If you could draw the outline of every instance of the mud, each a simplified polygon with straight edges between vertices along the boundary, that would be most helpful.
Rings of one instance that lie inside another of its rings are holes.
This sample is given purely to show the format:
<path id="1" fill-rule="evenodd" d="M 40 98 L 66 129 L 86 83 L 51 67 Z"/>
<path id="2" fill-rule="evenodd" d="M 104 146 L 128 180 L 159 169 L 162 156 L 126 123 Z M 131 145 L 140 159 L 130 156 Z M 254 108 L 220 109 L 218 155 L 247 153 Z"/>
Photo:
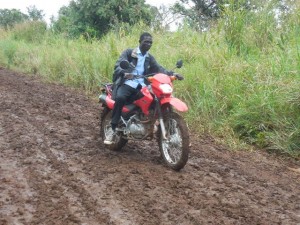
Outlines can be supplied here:
<path id="1" fill-rule="evenodd" d="M 99 137 L 99 105 L 95 100 L 78 91 L 55 84 L 50 84 L 38 78 L 13 72 L 2 68 L 0 72 L 0 225 L 23 224 L 37 225 L 46 224 L 64 225 L 73 224 L 91 225 L 96 224 L 171 224 L 281 224 L 296 225 L 300 224 L 300 162 L 259 152 L 233 152 L 216 144 L 209 138 L 191 136 L 191 154 L 187 166 L 180 172 L 175 172 L 165 166 L 159 156 L 157 143 L 148 142 L 129 142 L 122 153 L 112 152 L 105 148 Z"/>

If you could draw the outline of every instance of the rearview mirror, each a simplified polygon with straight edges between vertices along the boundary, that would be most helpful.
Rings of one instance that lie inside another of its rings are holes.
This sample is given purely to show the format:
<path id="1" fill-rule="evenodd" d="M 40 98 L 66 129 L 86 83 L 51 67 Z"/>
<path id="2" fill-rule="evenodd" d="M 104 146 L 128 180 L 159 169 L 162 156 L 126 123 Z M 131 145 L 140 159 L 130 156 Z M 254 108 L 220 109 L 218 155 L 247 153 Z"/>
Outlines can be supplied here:
<path id="1" fill-rule="evenodd" d="M 176 64 L 177 69 L 178 68 L 181 68 L 183 64 L 183 60 L 178 60 Z"/>
<path id="2" fill-rule="evenodd" d="M 129 62 L 125 60 L 120 62 L 120 67 L 125 70 L 129 68 L 130 66 Z"/>

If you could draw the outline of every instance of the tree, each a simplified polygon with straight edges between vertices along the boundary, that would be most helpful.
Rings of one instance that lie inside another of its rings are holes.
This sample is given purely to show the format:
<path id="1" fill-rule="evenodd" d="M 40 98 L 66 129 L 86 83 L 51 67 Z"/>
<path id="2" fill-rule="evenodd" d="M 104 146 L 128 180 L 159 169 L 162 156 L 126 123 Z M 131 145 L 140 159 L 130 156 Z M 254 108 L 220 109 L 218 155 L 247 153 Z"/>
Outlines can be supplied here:
<path id="1" fill-rule="evenodd" d="M 132 25 L 141 21 L 142 21 L 150 26 L 151 18 L 150 7 L 144 3 L 144 0 L 78 0 L 76 1 L 72 0 L 68 7 L 60 8 L 58 20 L 53 24 L 54 30 L 61 32 L 66 31 L 70 36 L 74 37 L 85 34 L 91 37 L 100 37 L 105 34 L 111 29 L 118 27 L 120 23 L 125 23 Z"/>
<path id="2" fill-rule="evenodd" d="M 164 5 L 162 5 L 158 8 L 154 6 L 151 6 L 151 13 L 152 17 L 151 26 L 152 27 L 157 30 L 170 30 L 171 28 L 171 24 L 173 23 L 182 17 L 178 14 L 174 14 L 172 8 L 168 7 Z"/>
<path id="3" fill-rule="evenodd" d="M 14 9 L 8 10 L 10 9 L 0 9 L 0 26 L 6 29 L 12 28 L 15 24 L 23 22 L 28 19 L 28 16 L 20 11 L 21 10 Z"/>
<path id="4" fill-rule="evenodd" d="M 37 6 L 31 6 L 27 7 L 27 12 L 30 20 L 31 19 L 32 21 L 43 20 L 45 15 L 45 13 L 44 15 L 43 10 L 39 10 L 35 7 Z"/>
<path id="5" fill-rule="evenodd" d="M 229 5 L 237 10 L 243 9 L 244 10 L 250 10 L 256 7 L 255 3 L 260 1 L 254 0 L 179 0 L 172 8 L 174 13 L 180 14 L 185 18 L 185 22 L 191 27 L 201 31 L 208 29 L 211 23 L 221 17 L 224 10 Z"/>
<path id="6" fill-rule="evenodd" d="M 6 29 L 12 28 L 14 25 L 20 23 L 30 20 L 34 21 L 39 20 L 43 20 L 44 15 L 42 10 L 38 10 L 35 6 L 29 6 L 31 7 L 27 7 L 27 9 L 28 15 L 21 12 L 20 10 L 16 9 L 0 9 L 0 26 Z"/>
<path id="7" fill-rule="evenodd" d="M 220 10 L 221 12 L 220 6 L 222 6 L 224 1 L 208 0 L 181 0 L 175 4 L 172 8 L 174 13 L 182 15 L 185 19 L 185 23 L 189 25 L 189 26 L 198 30 L 200 30 L 207 29 L 211 21 L 217 19 L 220 15 Z"/>

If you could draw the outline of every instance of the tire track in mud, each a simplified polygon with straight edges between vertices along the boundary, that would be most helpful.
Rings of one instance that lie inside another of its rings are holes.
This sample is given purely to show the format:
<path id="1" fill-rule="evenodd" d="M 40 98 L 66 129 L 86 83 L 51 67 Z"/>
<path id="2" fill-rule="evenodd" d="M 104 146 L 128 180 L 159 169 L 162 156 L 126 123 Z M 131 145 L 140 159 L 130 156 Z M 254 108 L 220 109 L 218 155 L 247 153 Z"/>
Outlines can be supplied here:
<path id="1" fill-rule="evenodd" d="M 123 210 L 117 207 L 117 202 L 110 193 L 102 193 L 106 188 L 105 182 L 99 181 L 95 183 L 89 180 L 89 174 L 80 174 L 79 164 L 83 161 L 75 162 L 66 157 L 66 153 L 80 152 L 83 148 L 82 143 L 78 145 L 78 139 L 86 139 L 81 142 L 87 142 L 87 146 L 91 141 L 91 134 L 85 134 L 86 131 L 91 132 L 90 128 L 84 128 L 85 124 L 80 128 L 72 127 L 78 130 L 73 133 L 69 127 L 70 115 L 65 115 L 60 113 L 56 107 L 52 113 L 52 102 L 45 98 L 36 97 L 30 94 L 30 98 L 39 100 L 35 102 L 31 100 L 22 97 L 18 99 L 18 107 L 11 110 L 17 112 L 22 116 L 26 115 L 26 120 L 20 122 L 20 127 L 15 123 L 16 130 L 21 130 L 18 135 L 23 136 L 30 140 L 30 146 L 23 145 L 22 149 L 30 149 L 30 151 L 26 151 L 26 164 L 32 165 L 27 169 L 27 173 L 30 174 L 29 180 L 32 181 L 32 186 L 37 192 L 41 192 L 38 197 L 35 215 L 45 215 L 40 218 L 35 218 L 33 223 L 38 224 L 42 221 L 48 223 L 54 220 L 61 220 L 65 222 L 72 222 L 81 221 L 71 216 L 70 212 L 66 210 L 59 211 L 59 208 L 65 208 L 64 204 L 69 206 L 72 213 L 76 214 L 76 209 L 81 208 L 84 204 L 85 212 L 89 218 L 96 218 L 93 220 L 89 219 L 87 224 L 132 224 L 132 215 L 127 216 L 128 210 L 124 214 Z M 38 109 L 43 109 L 46 101 L 46 116 Z M 98 146 L 98 142 L 94 141 L 93 149 L 97 151 Z M 105 217 L 105 222 L 99 222 L 104 220 L 98 214 L 110 215 Z M 68 164 L 77 165 L 71 172 Z M 54 207 L 47 204 L 50 202 L 54 203 L 60 207 Z M 7 117 L 7 121 L 8 125 L 13 122 Z M 58 195 L 58 193 L 63 193 L 67 198 Z M 33 93 L 39 91 L 29 88 Z M 24 144 L 27 140 L 18 140 Z M 16 131 L 9 131 L 6 133 L 16 133 Z M 82 214 L 77 217 L 84 218 Z M 12 117 L 20 118 L 13 114 Z M 72 201 L 71 207 L 68 201 Z M 66 217 L 57 216 L 61 214 Z M 76 139 L 76 143 L 71 141 Z M 5 108 L 11 108 L 10 105 Z M 50 209 L 50 213 L 46 212 Z"/>
<path id="2" fill-rule="evenodd" d="M 9 144 L 7 144 L 4 138 L 4 129 L 0 125 L 0 140 L 1 158 L 5 158 L 5 162 L 1 160 L 0 169 L 0 225 L 5 221 L 10 224 L 17 224 L 19 220 L 25 223 L 32 220 L 32 216 L 34 212 L 33 207 L 29 203 L 31 196 L 32 198 L 33 193 L 30 189 L 26 179 L 24 176 L 24 170 L 20 171 L 19 163 L 14 159 L 18 157 L 9 148 Z M 22 204 L 24 208 L 19 208 L 16 203 Z M 4 119 L 0 116 L 0 121 Z"/>
<path id="3" fill-rule="evenodd" d="M 29 77 L 5 70 L 0 70 L 0 145 L 1 149 L 0 166 L 0 181 L 4 183 L 0 189 L 0 224 L 165 224 L 287 224 L 298 225 L 300 221 L 300 174 L 289 171 L 288 167 L 300 167 L 299 163 L 277 159 L 266 154 L 241 152 L 233 153 L 221 148 L 209 139 L 192 137 L 192 153 L 187 166 L 179 173 L 174 172 L 164 166 L 159 158 L 158 147 L 151 142 L 138 143 L 131 142 L 125 147 L 123 152 L 117 153 L 105 149 L 98 137 L 98 105 L 82 94 L 59 85 L 47 84 L 36 78 Z"/>
<path id="4" fill-rule="evenodd" d="M 6 107 L 19 114 L 23 117 L 27 114 L 30 119 L 26 120 L 21 119 L 18 115 L 9 113 L 5 119 L 4 128 L 9 128 L 13 122 L 15 130 L 4 130 L 3 133 L 14 133 L 13 137 L 6 136 L 5 138 L 11 142 L 15 137 L 19 140 L 18 144 L 12 143 L 9 147 L 16 151 L 20 152 L 17 157 L 20 164 L 27 165 L 26 172 L 27 170 L 29 184 L 35 192 L 35 196 L 33 202 L 36 210 L 34 215 L 43 215 L 39 217 L 34 216 L 30 224 L 41 224 L 43 223 L 50 224 L 54 221 L 60 221 L 59 223 L 63 224 L 72 222 L 76 224 L 81 221 L 84 221 L 85 216 L 79 213 L 77 218 L 75 212 L 70 212 L 69 209 L 76 208 L 83 208 L 85 214 L 93 214 L 94 220 L 88 219 L 86 224 L 99 224 L 99 222 L 107 223 L 108 217 L 102 213 L 97 211 L 94 206 L 94 200 L 81 186 L 78 181 L 68 169 L 65 163 L 60 163 L 55 156 L 50 150 L 49 146 L 45 137 L 40 130 L 43 130 L 43 121 L 36 121 L 30 112 L 23 110 L 22 104 L 30 102 L 22 98 L 17 99 L 19 101 L 18 107 L 10 106 Z M 34 108 L 32 104 L 26 105 L 29 109 Z M 69 193 L 65 196 L 66 191 Z"/>

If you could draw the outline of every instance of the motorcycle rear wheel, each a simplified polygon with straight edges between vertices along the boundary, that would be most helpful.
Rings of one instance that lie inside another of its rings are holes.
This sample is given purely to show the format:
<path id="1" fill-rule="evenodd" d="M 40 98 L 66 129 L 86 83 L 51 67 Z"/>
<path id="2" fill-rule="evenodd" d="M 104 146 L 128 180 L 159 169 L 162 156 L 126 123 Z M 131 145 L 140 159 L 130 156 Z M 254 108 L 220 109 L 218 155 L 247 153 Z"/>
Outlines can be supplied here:
<path id="1" fill-rule="evenodd" d="M 110 133 L 111 131 L 111 116 L 112 112 L 110 109 L 106 108 L 104 108 L 101 113 L 100 118 L 100 135 L 103 141 L 104 141 L 109 131 Z M 128 140 L 123 138 L 120 134 L 117 133 L 115 139 L 115 143 L 110 145 L 106 145 L 110 150 L 115 151 L 121 151 L 128 141 Z"/>
<path id="2" fill-rule="evenodd" d="M 176 171 L 181 170 L 186 164 L 188 160 L 189 152 L 189 138 L 188 127 L 183 119 L 180 115 L 176 113 L 171 111 L 164 115 L 164 123 L 166 131 L 166 139 L 163 139 L 161 129 L 159 126 L 158 135 L 158 143 L 161 154 L 164 160 L 169 167 Z"/>

